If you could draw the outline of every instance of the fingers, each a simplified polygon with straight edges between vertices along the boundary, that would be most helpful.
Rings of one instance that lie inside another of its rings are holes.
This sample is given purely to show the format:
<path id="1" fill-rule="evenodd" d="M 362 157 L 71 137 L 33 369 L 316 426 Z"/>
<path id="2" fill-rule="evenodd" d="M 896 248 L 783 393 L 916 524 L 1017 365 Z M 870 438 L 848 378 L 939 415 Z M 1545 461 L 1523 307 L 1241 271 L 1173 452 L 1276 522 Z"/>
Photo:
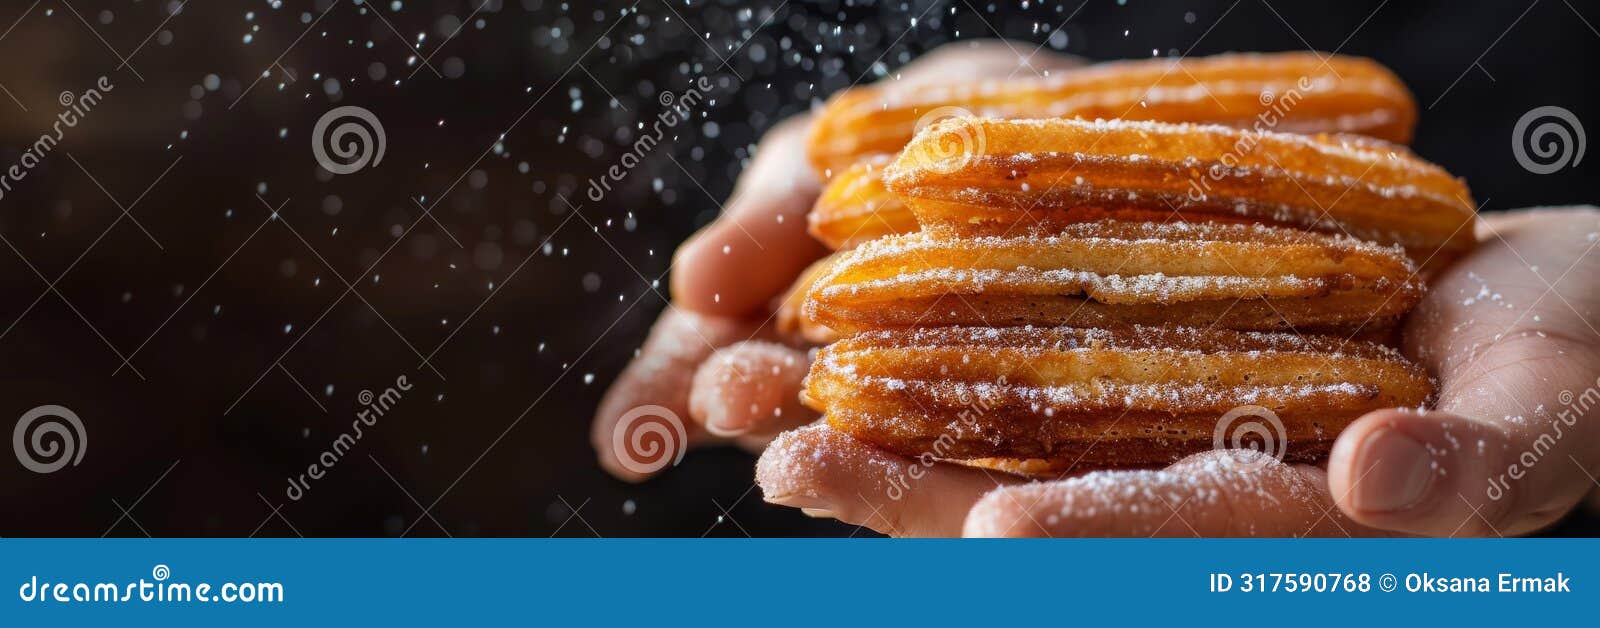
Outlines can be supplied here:
<path id="1" fill-rule="evenodd" d="M 1001 488 L 981 498 L 965 521 L 964 535 L 981 537 L 1222 536 L 1280 537 L 1366 535 L 1375 532 L 1352 523 L 1332 504 L 1324 471 L 1307 465 L 1286 465 L 1262 454 L 1239 452 L 1208 452 L 1191 456 L 1163 470 L 1096 471 L 1071 479 Z"/>
<path id="2" fill-rule="evenodd" d="M 1494 475 L 1501 462 L 1515 455 L 1513 441 L 1507 429 L 1495 422 L 1473 419 L 1442 411 L 1386 410 L 1369 414 L 1347 428 L 1330 456 L 1330 485 L 1342 510 L 1357 520 L 1376 527 L 1430 536 L 1491 535 L 1497 526 L 1508 526 L 1500 501 L 1483 499 L 1486 478 Z M 1531 531 L 1520 526 L 1517 531 L 1507 529 L 1502 535 Z M 1496 487 L 1495 494 L 1503 494 L 1503 489 Z"/>
<path id="3" fill-rule="evenodd" d="M 673 302 L 680 307 L 705 314 L 732 317 L 752 315 L 767 307 L 772 298 L 783 291 L 806 266 L 828 251 L 807 233 L 805 215 L 820 192 L 820 182 L 805 159 L 804 146 L 808 116 L 798 116 L 776 126 L 762 139 L 750 167 L 743 173 L 723 215 L 694 235 L 676 251 L 671 282 Z"/>
<path id="4" fill-rule="evenodd" d="M 1407 325 L 1406 349 L 1440 378 L 1438 412 L 1381 410 L 1356 421 L 1342 434 L 1329 459 L 1330 484 L 1341 508 L 1361 523 L 1409 533 L 1438 536 L 1526 534 L 1554 522 L 1593 487 L 1590 476 L 1599 464 L 1600 433 L 1584 415 L 1600 405 L 1600 334 L 1595 331 L 1600 302 L 1592 277 L 1600 270 L 1600 256 L 1590 255 L 1600 237 L 1600 213 L 1592 211 L 1539 212 L 1496 221 L 1478 249 L 1440 276 Z"/>
<path id="5" fill-rule="evenodd" d="M 816 413 L 800 403 L 799 394 L 810 363 L 806 352 L 771 342 L 752 341 L 735 344 L 719 350 L 700 366 L 694 376 L 689 397 L 690 415 L 709 433 L 724 437 L 769 437 L 779 432 L 813 422 L 817 417 Z"/>
<path id="6" fill-rule="evenodd" d="M 633 411 L 646 406 L 658 406 L 675 416 L 687 435 L 687 443 L 669 443 L 668 455 L 674 454 L 682 448 L 705 441 L 708 437 L 698 425 L 681 418 L 689 416 L 691 380 L 697 367 L 713 353 L 714 348 L 766 334 L 754 323 L 731 319 L 703 316 L 670 307 L 656 323 L 638 355 L 618 377 L 599 404 L 592 426 L 591 439 L 602 467 L 615 476 L 628 481 L 641 481 L 652 474 L 638 469 L 655 465 L 640 464 L 639 452 L 617 449 L 616 432 L 632 427 L 620 422 Z"/>
<path id="7" fill-rule="evenodd" d="M 1022 481 L 1002 474 L 885 453 L 821 423 L 779 435 L 762 455 L 755 474 L 767 502 L 801 508 L 809 514 L 834 518 L 895 536 L 957 536 L 967 512 L 982 495 L 1000 485 L 1016 484 Z"/>
<path id="8" fill-rule="evenodd" d="M 677 250 L 671 282 L 673 300 L 678 306 L 704 314 L 735 317 L 752 315 L 769 305 L 807 265 L 829 251 L 807 233 L 805 216 L 820 193 L 820 181 L 804 157 L 809 116 L 796 116 L 774 127 L 761 141 L 750 167 L 742 174 L 722 216 L 689 239 Z M 907 66 L 900 77 L 907 84 L 937 80 L 967 79 L 1016 72 L 1031 73 L 1082 65 L 1079 59 L 1041 50 L 1025 42 L 984 41 L 980 43 L 947 45 Z"/>

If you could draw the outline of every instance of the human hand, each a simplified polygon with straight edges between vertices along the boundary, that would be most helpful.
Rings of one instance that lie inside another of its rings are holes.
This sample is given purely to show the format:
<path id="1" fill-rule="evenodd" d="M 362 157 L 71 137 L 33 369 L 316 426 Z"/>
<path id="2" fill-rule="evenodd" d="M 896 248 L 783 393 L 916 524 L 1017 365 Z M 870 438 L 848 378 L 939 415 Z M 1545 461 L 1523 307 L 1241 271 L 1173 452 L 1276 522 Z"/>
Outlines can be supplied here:
<path id="1" fill-rule="evenodd" d="M 664 466 L 632 459 L 636 451 L 618 451 L 615 440 L 623 421 L 634 410 L 654 405 L 688 421 L 684 428 L 688 443 L 665 443 L 668 457 L 680 447 L 732 443 L 757 451 L 779 432 L 814 421 L 818 415 L 798 402 L 798 390 L 811 362 L 802 340 L 783 337 L 771 327 L 774 303 L 809 264 L 828 252 L 806 232 L 806 216 L 822 187 L 804 155 L 808 116 L 801 115 L 781 123 L 763 137 L 748 168 L 740 178 L 722 216 L 686 241 L 675 254 L 671 282 L 673 301 L 652 329 L 644 346 L 603 397 L 592 425 L 592 441 L 603 468 L 619 478 L 639 482 Z M 896 75 L 899 84 L 956 80 L 1031 69 L 1042 72 L 1082 64 L 1079 60 L 1040 50 L 1032 44 L 988 41 L 952 44 L 923 56 Z"/>
<path id="2" fill-rule="evenodd" d="M 770 446 L 758 466 L 758 479 L 767 500 L 896 535 L 923 536 L 1301 536 L 1409 534 L 1438 536 L 1526 534 L 1556 521 L 1594 487 L 1593 472 L 1600 459 L 1600 430 L 1586 413 L 1600 405 L 1600 292 L 1591 278 L 1600 271 L 1600 211 L 1580 209 L 1522 211 L 1483 217 L 1479 248 L 1441 273 L 1403 330 L 1405 352 L 1439 378 L 1437 410 L 1394 409 L 1372 412 L 1350 425 L 1336 441 L 1327 468 L 1270 461 L 1257 465 L 1235 465 L 1232 453 L 1210 452 L 1194 455 L 1162 470 L 1090 472 L 1048 482 L 1034 482 L 948 463 L 929 463 L 882 452 L 820 424 L 785 434 Z"/>

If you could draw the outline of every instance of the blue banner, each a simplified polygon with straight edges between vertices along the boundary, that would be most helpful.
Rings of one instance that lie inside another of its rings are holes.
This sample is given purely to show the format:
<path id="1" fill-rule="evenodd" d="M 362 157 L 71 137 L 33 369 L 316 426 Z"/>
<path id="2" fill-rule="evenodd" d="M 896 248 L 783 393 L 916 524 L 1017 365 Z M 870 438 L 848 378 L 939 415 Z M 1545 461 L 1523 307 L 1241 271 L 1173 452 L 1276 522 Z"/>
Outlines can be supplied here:
<path id="1" fill-rule="evenodd" d="M 1600 540 L 1078 540 L 1014 541 L 880 540 L 125 540 L 42 540 L 0 539 L 0 577 L 6 588 L 0 626 L 49 626 L 82 624 L 241 625 L 327 624 L 338 618 L 414 625 L 473 618 L 532 624 L 772 624 L 861 623 L 1003 625 L 1022 619 L 1060 625 L 1087 621 L 1147 624 L 1158 620 L 1194 623 L 1291 622 L 1296 625 L 1347 625 L 1412 616 L 1434 621 L 1467 620 L 1478 626 L 1497 619 L 1547 622 L 1567 618 L 1593 622 Z"/>

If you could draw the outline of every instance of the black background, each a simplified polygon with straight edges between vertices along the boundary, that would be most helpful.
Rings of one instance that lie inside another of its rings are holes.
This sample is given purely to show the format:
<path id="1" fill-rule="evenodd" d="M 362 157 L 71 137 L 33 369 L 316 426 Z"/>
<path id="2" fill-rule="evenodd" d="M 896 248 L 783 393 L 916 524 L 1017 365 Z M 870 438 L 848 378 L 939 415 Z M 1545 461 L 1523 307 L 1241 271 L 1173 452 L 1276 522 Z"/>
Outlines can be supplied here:
<path id="1" fill-rule="evenodd" d="M 856 81 L 870 81 L 944 42 L 1005 35 L 1025 53 L 1038 46 L 1096 60 L 1314 48 L 1377 58 L 1403 76 L 1423 109 L 1415 149 L 1468 181 L 1485 210 L 1594 201 L 1592 160 L 1541 177 L 1517 165 L 1510 136 L 1519 116 L 1540 105 L 1560 105 L 1586 123 L 1600 119 L 1591 72 L 1600 44 L 1600 7 L 1579 2 L 977 2 L 599 3 L 526 0 L 403 3 L 195 1 L 171 16 L 177 1 L 46 1 L 0 6 L 0 136 L 0 165 L 11 165 L 53 122 L 61 91 L 80 94 L 103 75 L 116 86 L 46 159 L 0 199 L 0 327 L 0 417 L 16 417 L 41 403 L 65 404 L 82 418 L 90 439 L 83 463 L 45 476 L 0 463 L 0 535 L 577 535 L 848 535 L 864 531 L 762 504 L 752 485 L 752 456 L 729 450 L 692 453 L 681 466 L 640 487 L 612 480 L 595 466 L 587 434 L 592 409 L 665 303 L 643 280 L 664 274 L 674 245 L 713 217 L 763 130 Z M 580 201 L 585 181 L 616 162 L 632 142 L 635 122 L 654 119 L 660 90 L 680 92 L 701 74 L 715 81 L 714 98 L 601 203 L 582 203 L 576 220 L 557 194 Z M 388 141 L 382 163 L 345 177 L 319 173 L 309 142 L 315 120 L 335 105 L 360 105 L 380 117 Z M 304 468 L 354 419 L 360 390 L 380 391 L 402 374 L 415 386 L 302 501 L 285 500 L 286 477 Z M 442 227 L 422 218 L 371 272 L 363 272 L 423 212 L 413 199 L 430 206 Z M 1556 532 L 1593 533 L 1593 516 L 1578 514 Z M 407 65 L 419 32 L 425 64 Z"/>

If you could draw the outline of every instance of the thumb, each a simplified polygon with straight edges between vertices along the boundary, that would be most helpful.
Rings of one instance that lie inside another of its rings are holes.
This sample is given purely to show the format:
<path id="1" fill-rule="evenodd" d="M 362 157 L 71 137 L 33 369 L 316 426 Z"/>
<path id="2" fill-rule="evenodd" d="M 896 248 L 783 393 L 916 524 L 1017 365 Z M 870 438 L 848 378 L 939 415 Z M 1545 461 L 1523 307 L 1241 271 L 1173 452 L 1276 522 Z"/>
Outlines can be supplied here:
<path id="1" fill-rule="evenodd" d="M 1592 256 L 1600 227 L 1600 214 L 1590 210 L 1525 214 L 1489 233 L 1477 250 L 1435 280 L 1435 286 L 1407 325 L 1406 349 L 1440 377 L 1439 410 L 1378 410 L 1358 420 L 1342 433 L 1329 459 L 1330 487 L 1340 508 L 1360 523 L 1396 531 L 1433 536 L 1526 534 L 1555 522 L 1593 487 L 1592 470 L 1600 460 L 1600 429 L 1595 426 L 1600 399 L 1600 334 L 1591 322 L 1600 303 L 1591 277 L 1600 270 L 1600 256 Z"/>

